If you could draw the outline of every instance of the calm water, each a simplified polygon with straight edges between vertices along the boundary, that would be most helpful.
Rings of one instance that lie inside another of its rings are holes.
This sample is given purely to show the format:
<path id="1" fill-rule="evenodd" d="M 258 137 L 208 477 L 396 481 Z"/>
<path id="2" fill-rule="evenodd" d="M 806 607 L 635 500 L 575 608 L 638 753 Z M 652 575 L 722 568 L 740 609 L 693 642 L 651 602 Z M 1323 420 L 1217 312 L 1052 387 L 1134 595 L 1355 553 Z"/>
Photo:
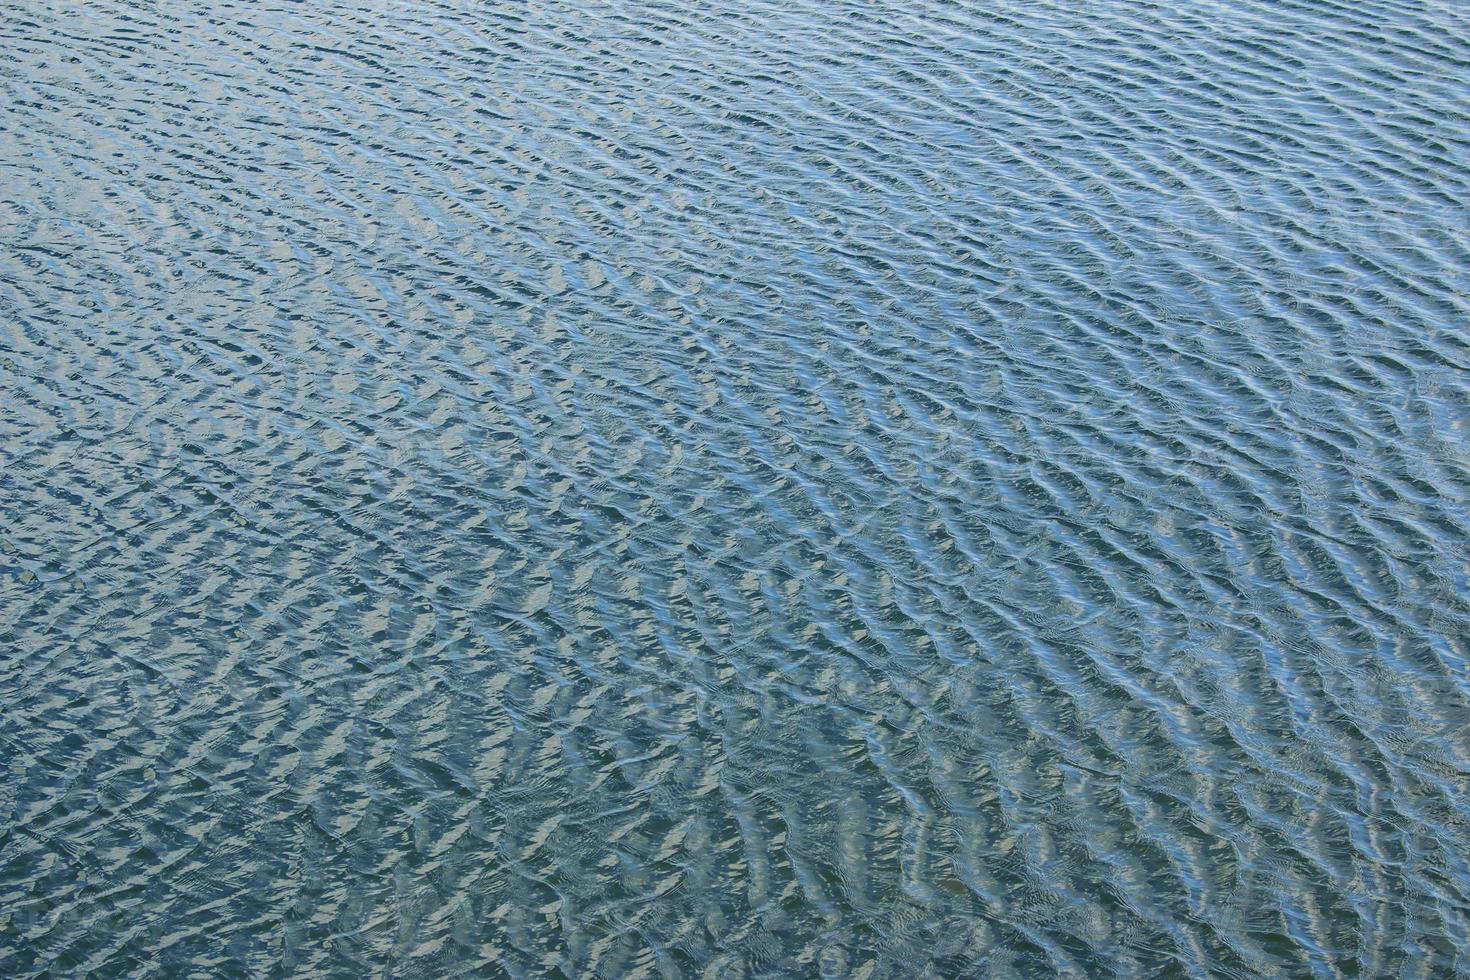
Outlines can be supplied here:
<path id="1" fill-rule="evenodd" d="M 392 4 L 0 1 L 0 973 L 7 977 L 967 977 L 1446 977 L 1470 971 L 1470 12 L 1459 0 L 1104 3 L 803 0 Z"/>

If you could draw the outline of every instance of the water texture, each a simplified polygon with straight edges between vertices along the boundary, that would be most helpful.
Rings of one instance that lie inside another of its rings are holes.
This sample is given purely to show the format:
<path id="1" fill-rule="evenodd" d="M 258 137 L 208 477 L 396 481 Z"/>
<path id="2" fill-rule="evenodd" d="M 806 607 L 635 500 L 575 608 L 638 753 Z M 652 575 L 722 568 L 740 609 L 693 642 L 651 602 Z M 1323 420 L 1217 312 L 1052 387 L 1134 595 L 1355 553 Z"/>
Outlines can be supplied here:
<path id="1" fill-rule="evenodd" d="M 306 3 L 0 1 L 0 971 L 6 977 L 593 977 L 1445 977 L 1470 974 L 1470 10 L 1458 0 L 983 2 L 808 0 Z"/>

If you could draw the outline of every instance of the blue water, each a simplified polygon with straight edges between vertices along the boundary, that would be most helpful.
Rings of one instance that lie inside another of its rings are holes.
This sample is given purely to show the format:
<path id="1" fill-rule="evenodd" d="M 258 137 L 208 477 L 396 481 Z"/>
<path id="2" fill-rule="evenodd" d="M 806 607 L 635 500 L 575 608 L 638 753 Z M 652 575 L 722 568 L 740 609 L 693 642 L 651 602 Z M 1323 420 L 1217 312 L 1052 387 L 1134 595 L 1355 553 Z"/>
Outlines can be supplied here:
<path id="1" fill-rule="evenodd" d="M 0 975 L 8 977 L 1448 977 L 1470 973 L 1470 11 L 1456 0 L 1230 2 L 843 0 L 293 3 L 0 0 Z"/>

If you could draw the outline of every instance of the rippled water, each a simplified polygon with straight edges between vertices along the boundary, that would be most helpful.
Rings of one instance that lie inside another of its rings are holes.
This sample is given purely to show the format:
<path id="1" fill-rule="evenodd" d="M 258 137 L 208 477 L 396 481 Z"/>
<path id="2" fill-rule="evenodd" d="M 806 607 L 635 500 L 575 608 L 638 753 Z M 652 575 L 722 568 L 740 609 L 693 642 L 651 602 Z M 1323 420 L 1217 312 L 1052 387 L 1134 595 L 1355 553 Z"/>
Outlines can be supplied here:
<path id="1" fill-rule="evenodd" d="M 1 1 L 0 36 L 0 974 L 103 976 L 1447 976 L 1470 968 L 1470 12 L 1457 0 L 1229 2 L 654 2 L 282 4 Z"/>

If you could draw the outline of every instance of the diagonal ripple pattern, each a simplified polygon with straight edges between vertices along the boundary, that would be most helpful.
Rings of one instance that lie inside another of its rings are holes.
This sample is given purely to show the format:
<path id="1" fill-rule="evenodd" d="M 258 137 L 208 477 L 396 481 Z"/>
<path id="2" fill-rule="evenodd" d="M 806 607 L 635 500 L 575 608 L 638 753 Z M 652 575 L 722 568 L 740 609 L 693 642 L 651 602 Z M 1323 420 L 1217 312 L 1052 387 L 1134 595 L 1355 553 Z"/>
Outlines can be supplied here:
<path id="1" fill-rule="evenodd" d="M 780 0 L 284 3 L 0 0 L 0 973 L 7 977 L 268 976 L 399 977 L 1450 976 L 1470 973 L 1470 10 L 1457 0 L 1101 1 Z"/>

